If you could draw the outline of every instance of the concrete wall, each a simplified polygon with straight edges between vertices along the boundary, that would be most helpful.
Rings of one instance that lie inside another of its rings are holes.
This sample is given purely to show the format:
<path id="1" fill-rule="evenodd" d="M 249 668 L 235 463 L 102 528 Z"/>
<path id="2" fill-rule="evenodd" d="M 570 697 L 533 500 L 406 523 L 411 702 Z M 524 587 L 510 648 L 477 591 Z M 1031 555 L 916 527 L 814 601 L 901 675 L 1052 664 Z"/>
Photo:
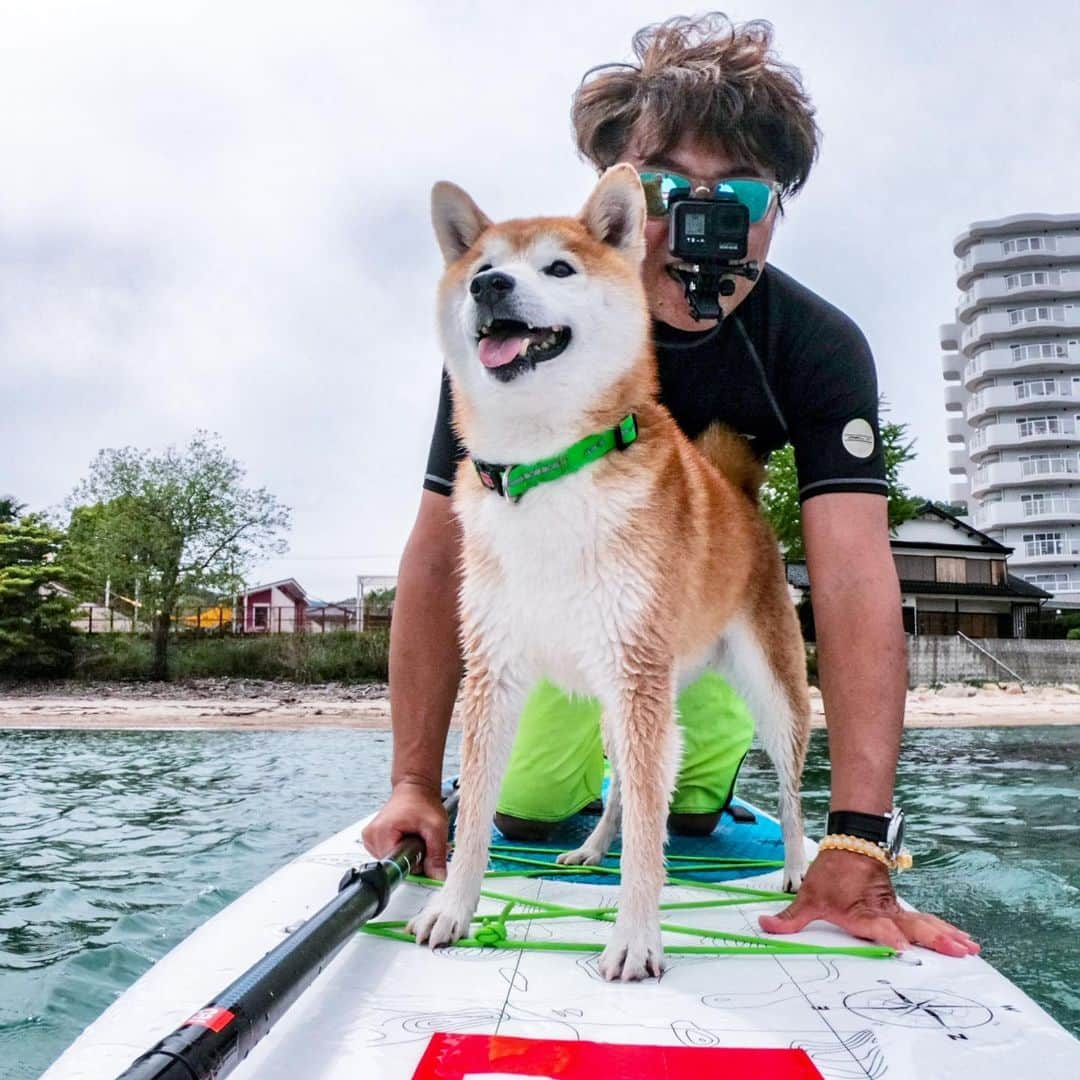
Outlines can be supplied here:
<path id="1" fill-rule="evenodd" d="M 917 638 L 908 635 L 909 686 L 951 683 L 970 680 L 1011 681 L 1011 677 L 1000 667 L 960 638 L 921 635 Z M 1028 683 L 1080 683 L 1080 641 L 1015 639 L 982 639 L 977 642 Z"/>

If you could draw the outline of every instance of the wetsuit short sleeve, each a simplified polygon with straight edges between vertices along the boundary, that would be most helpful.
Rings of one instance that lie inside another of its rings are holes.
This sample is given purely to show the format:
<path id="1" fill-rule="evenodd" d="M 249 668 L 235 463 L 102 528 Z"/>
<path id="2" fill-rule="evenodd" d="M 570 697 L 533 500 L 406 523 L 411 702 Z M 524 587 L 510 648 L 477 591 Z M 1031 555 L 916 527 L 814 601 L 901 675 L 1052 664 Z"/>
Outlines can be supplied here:
<path id="1" fill-rule="evenodd" d="M 788 389 L 789 407 L 785 410 L 798 473 L 800 502 L 818 495 L 835 492 L 862 492 L 887 495 L 884 458 L 879 427 L 877 377 L 869 344 L 855 323 L 836 309 L 831 309 L 829 319 L 798 346 L 792 367 L 794 377 Z"/>
<path id="2" fill-rule="evenodd" d="M 426 490 L 449 496 L 452 492 L 457 463 L 465 456 L 465 450 L 458 439 L 452 425 L 452 392 L 449 377 L 444 370 L 442 377 L 442 382 L 436 419 L 430 447 L 423 487 Z"/>

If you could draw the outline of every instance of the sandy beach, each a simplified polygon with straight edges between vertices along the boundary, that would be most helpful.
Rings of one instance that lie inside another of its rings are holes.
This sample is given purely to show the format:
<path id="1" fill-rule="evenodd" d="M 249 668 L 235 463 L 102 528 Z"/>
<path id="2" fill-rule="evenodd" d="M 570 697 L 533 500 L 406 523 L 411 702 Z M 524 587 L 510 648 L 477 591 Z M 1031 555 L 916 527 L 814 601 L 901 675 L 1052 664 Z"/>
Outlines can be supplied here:
<path id="1" fill-rule="evenodd" d="M 386 684 L 307 686 L 251 680 L 216 679 L 164 684 L 113 684 L 55 683 L 0 686 L 0 729 L 151 730 L 287 730 L 321 728 L 390 729 L 390 713 Z M 1021 687 L 1015 684 L 986 683 L 980 686 L 950 685 L 939 688 L 920 687 L 908 692 L 905 720 L 908 727 L 997 727 L 1080 724 L 1080 685 Z M 814 726 L 824 726 L 825 718 L 820 692 L 811 689 Z"/>

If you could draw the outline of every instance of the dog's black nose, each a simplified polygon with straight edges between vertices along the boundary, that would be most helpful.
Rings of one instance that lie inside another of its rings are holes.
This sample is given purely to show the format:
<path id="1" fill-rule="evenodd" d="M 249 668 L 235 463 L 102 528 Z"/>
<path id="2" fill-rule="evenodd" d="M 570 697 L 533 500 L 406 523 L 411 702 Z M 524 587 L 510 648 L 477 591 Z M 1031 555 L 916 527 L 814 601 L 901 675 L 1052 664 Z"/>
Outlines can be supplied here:
<path id="1" fill-rule="evenodd" d="M 478 303 L 493 306 L 499 301 L 504 299 L 514 290 L 515 280 L 508 275 L 499 271 L 489 270 L 474 276 L 470 283 L 470 292 Z"/>

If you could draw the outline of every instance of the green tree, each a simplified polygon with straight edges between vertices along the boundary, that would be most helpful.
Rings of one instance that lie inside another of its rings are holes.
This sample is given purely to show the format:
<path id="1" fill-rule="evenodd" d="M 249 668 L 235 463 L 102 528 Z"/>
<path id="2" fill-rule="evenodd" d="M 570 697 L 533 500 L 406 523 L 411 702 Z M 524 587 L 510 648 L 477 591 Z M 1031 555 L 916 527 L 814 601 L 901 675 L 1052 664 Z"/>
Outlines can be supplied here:
<path id="1" fill-rule="evenodd" d="M 962 502 L 957 502 L 928 499 L 922 499 L 921 502 L 928 503 L 938 509 L 953 516 L 960 517 L 964 517 L 967 512 L 966 504 Z"/>
<path id="2" fill-rule="evenodd" d="M 120 496 L 106 503 L 72 507 L 67 530 L 68 550 L 72 560 L 81 564 L 86 573 L 79 599 L 101 602 L 107 580 L 113 596 L 131 601 L 137 592 L 140 578 L 145 576 L 145 568 L 152 553 L 150 543 L 132 529 L 122 549 L 106 552 L 101 551 L 104 540 L 123 528 L 124 522 L 137 518 L 140 508 L 132 496 Z"/>
<path id="3" fill-rule="evenodd" d="M 183 596 L 207 591 L 226 596 L 240 588 L 244 571 L 257 559 L 284 552 L 286 544 L 279 534 L 290 525 L 291 512 L 264 488 L 252 489 L 243 486 L 244 468 L 227 454 L 218 436 L 199 431 L 182 451 L 172 447 L 157 455 L 130 447 L 101 450 L 90 466 L 90 474 L 70 496 L 72 552 L 91 570 L 99 588 L 108 580 L 140 597 L 140 612 L 152 615 L 154 649 L 151 679 L 167 679 L 169 633 L 177 603 Z"/>
<path id="4" fill-rule="evenodd" d="M 73 660 L 76 631 L 72 625 L 76 604 L 69 590 L 77 576 L 59 557 L 64 543 L 63 533 L 37 514 L 23 515 L 21 506 L 11 496 L 0 499 L 0 673 L 18 676 L 67 673 Z"/>
<path id="5" fill-rule="evenodd" d="M 761 494 L 762 507 L 775 532 L 788 560 L 805 559 L 798 492 L 799 487 L 793 449 L 789 444 L 771 455 Z M 914 439 L 907 437 L 908 425 L 886 422 L 880 428 L 884 456 L 888 498 L 888 519 L 890 531 L 913 516 L 924 500 L 911 494 L 900 479 L 900 471 L 903 465 L 915 458 Z"/>
<path id="6" fill-rule="evenodd" d="M 366 613 L 377 612 L 386 612 L 394 602 L 396 594 L 396 586 L 387 588 L 375 589 L 364 593 L 364 608 Z"/>
<path id="7" fill-rule="evenodd" d="M 10 523 L 15 521 L 23 508 L 12 495 L 0 496 L 0 523 Z"/>

